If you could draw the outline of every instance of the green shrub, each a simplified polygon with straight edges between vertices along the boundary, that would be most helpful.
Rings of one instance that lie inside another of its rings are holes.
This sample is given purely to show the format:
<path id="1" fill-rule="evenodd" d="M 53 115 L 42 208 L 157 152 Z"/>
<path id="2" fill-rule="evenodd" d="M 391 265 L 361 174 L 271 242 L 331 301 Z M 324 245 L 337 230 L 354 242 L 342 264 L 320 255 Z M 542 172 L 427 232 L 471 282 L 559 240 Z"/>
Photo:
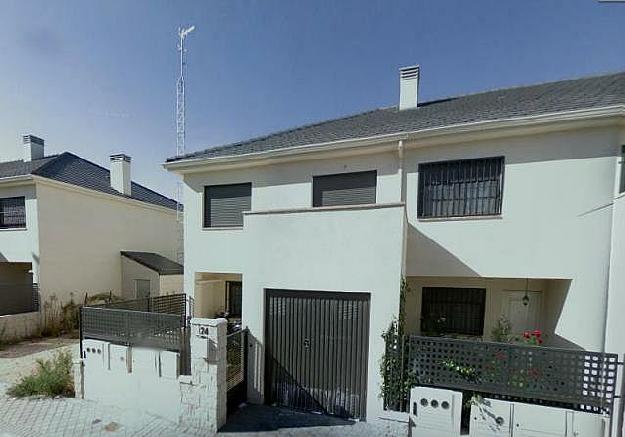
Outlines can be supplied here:
<path id="1" fill-rule="evenodd" d="M 10 396 L 19 397 L 23 397 L 39 395 L 50 397 L 58 396 L 73 397 L 74 393 L 72 370 L 72 356 L 70 351 L 58 352 L 51 360 L 37 360 L 37 367 L 32 374 L 24 377 L 7 391 Z"/>

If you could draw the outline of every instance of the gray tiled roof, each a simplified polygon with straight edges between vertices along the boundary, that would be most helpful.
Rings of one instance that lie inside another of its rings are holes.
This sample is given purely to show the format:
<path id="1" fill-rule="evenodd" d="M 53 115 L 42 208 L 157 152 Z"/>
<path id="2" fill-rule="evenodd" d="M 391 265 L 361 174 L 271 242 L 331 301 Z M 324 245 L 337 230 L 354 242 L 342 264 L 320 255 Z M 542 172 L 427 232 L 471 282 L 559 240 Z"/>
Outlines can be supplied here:
<path id="1" fill-rule="evenodd" d="M 121 255 L 133 260 L 146 267 L 157 272 L 161 275 L 177 275 L 185 273 L 182 265 L 167 258 L 159 254 L 150 252 L 122 251 Z"/>
<path id="2" fill-rule="evenodd" d="M 459 124 L 536 115 L 575 110 L 596 108 L 625 103 L 625 72 L 619 73 L 496 90 L 421 103 L 417 109 L 399 111 L 397 107 L 378 109 L 351 116 L 304 126 L 236 143 L 211 148 L 177 157 L 169 158 L 168 162 L 193 158 L 209 158 L 240 155 L 282 149 L 297 146 L 330 142 L 334 141 L 416 131 Z"/>
<path id="3" fill-rule="evenodd" d="M 156 192 L 136 183 L 132 182 L 131 196 L 125 196 L 112 188 L 110 184 L 110 174 L 109 170 L 68 152 L 47 157 L 29 162 L 20 161 L 0 162 L 0 179 L 10 177 L 24 175 L 35 175 L 67 183 L 105 193 L 123 197 L 129 197 L 136 200 L 172 209 L 176 209 L 176 202 Z"/>

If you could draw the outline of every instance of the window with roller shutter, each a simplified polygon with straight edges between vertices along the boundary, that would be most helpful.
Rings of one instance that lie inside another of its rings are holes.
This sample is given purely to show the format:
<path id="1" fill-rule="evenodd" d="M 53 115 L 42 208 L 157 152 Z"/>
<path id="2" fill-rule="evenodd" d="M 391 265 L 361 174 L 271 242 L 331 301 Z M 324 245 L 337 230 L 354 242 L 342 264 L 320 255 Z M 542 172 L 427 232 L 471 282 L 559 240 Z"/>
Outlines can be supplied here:
<path id="1" fill-rule="evenodd" d="M 313 176 L 313 207 L 335 206 L 348 205 L 371 204 L 376 203 L 376 187 L 377 171 L 358 172 L 318 176 Z"/>
<path id="2" fill-rule="evenodd" d="M 242 183 L 240 184 L 214 185 L 205 187 L 204 196 L 204 227 L 208 228 L 213 227 L 239 227 L 243 226 L 243 212 L 251 210 L 251 201 L 252 183 Z"/>

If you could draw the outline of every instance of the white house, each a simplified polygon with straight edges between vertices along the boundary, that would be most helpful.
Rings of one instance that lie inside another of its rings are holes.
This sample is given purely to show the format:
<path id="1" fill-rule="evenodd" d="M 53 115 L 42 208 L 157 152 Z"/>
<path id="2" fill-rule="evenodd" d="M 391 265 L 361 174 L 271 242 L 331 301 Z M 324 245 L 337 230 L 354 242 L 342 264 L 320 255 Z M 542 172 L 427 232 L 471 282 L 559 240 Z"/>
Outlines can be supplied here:
<path id="1" fill-rule="evenodd" d="M 623 309 L 625 305 L 625 183 L 623 158 L 625 139 L 625 72 L 500 90 L 418 103 L 419 68 L 412 67 L 400 70 L 400 105 L 293 129 L 170 159 L 164 166 L 182 177 L 185 185 L 185 292 L 195 297 L 197 315 L 211 317 L 240 296 L 242 323 L 250 329 L 251 346 L 248 397 L 253 402 L 271 402 L 372 420 L 382 415 L 379 362 L 385 348 L 381 335 L 399 312 L 401 278 L 406 277 L 411 290 L 406 296 L 406 322 L 409 333 L 432 332 L 489 339 L 499 317 L 506 316 L 515 332 L 542 329 L 546 345 L 622 353 L 625 349 Z M 242 294 L 229 292 L 232 283 L 242 282 Z"/>
<path id="2" fill-rule="evenodd" d="M 86 292 L 90 295 L 112 292 L 119 295 L 133 293 L 134 289 L 122 289 L 122 251 L 138 251 L 151 252 L 174 259 L 177 239 L 176 202 L 131 180 L 131 158 L 125 155 L 111 155 L 111 169 L 106 169 L 68 152 L 52 156 L 44 156 L 44 140 L 28 134 L 23 139 L 24 147 L 24 159 L 0 163 L 0 315 L 20 313 L 32 306 L 32 285 L 37 283 L 42 303 L 55 296 L 60 303 L 66 302 L 73 296 L 75 302 L 81 302 Z M 124 278 L 126 288 L 134 287 L 133 279 L 145 278 Z M 155 291 L 161 289 L 154 283 Z"/>

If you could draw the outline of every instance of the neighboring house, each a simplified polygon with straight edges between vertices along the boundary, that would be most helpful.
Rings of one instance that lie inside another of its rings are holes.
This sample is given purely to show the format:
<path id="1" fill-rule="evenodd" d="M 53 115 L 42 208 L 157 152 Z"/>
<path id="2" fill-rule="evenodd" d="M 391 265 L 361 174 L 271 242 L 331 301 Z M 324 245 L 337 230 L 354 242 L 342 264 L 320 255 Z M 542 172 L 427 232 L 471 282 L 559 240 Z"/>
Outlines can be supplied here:
<path id="1" fill-rule="evenodd" d="M 139 299 L 154 296 L 183 293 L 183 266 L 157 253 L 129 251 L 122 251 L 122 297 L 129 299 Z"/>
<path id="2" fill-rule="evenodd" d="M 41 303 L 55 297 L 60 304 L 72 299 L 79 304 L 87 294 L 109 293 L 122 294 L 122 264 L 119 252 L 129 250 L 153 252 L 173 258 L 176 246 L 176 202 L 143 186 L 131 181 L 130 157 L 123 155 L 111 155 L 111 168 L 108 170 L 68 152 L 52 156 L 44 156 L 44 140 L 28 134 L 23 138 L 24 148 L 24 159 L 0 163 L 0 310 L 0 314 L 15 313 L 30 309 L 32 284 L 38 285 Z"/>
<path id="3" fill-rule="evenodd" d="M 625 306 L 625 179 L 624 175 L 625 113 L 625 73 L 511 88 L 417 103 L 419 70 L 413 66 L 400 72 L 400 105 L 310 125 L 170 159 L 164 166 L 183 177 L 185 188 L 185 291 L 196 298 L 196 313 L 206 317 L 223 308 L 228 281 L 242 281 L 242 324 L 249 327 L 251 340 L 248 393 L 251 402 L 277 402 L 305 409 L 323 409 L 331 413 L 371 419 L 383 416 L 379 364 L 385 347 L 381 335 L 398 314 L 402 276 L 411 287 L 405 302 L 407 331 L 488 339 L 500 316 L 507 317 L 515 333 L 541 328 L 548 346 L 623 353 L 625 320 L 620 314 Z"/>

